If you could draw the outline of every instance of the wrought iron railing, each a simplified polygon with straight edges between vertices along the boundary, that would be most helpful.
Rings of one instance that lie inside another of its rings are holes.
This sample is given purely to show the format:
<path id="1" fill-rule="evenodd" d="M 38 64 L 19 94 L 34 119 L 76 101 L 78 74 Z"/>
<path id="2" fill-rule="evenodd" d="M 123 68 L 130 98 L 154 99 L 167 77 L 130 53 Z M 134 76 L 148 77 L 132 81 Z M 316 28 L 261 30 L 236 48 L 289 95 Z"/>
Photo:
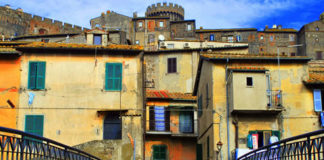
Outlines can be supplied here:
<path id="1" fill-rule="evenodd" d="M 146 120 L 146 125 L 148 126 L 146 131 L 149 132 L 151 131 L 156 132 L 169 132 L 172 134 L 194 134 L 195 132 L 195 126 L 197 126 L 197 120 L 193 120 L 184 122 L 168 120 L 164 121 Z"/>
<path id="2" fill-rule="evenodd" d="M 312 132 L 289 138 L 279 141 L 270 145 L 265 146 L 252 151 L 238 158 L 238 160 L 287 160 L 285 159 L 292 160 L 290 159 L 297 160 L 324 160 L 324 129 L 316 131 Z"/>
<path id="3" fill-rule="evenodd" d="M 98 160 L 100 159 L 80 150 L 73 148 L 55 141 L 42 137 L 27 133 L 17 130 L 8 128 L 0 127 L 0 160 L 41 160 L 45 159 L 58 160 Z"/>
<path id="4" fill-rule="evenodd" d="M 275 107 L 282 107 L 282 90 L 267 90 L 268 104 L 267 103 L 268 107 L 272 108 Z"/>

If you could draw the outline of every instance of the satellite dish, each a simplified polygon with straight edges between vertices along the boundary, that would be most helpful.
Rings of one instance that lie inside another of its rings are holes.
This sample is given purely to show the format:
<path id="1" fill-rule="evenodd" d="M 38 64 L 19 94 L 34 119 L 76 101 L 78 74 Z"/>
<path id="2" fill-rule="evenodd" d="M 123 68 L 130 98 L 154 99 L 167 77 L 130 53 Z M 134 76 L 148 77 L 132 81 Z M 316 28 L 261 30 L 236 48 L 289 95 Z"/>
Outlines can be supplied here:
<path id="1" fill-rule="evenodd" d="M 159 35 L 158 38 L 160 41 L 164 41 L 165 39 L 166 38 L 162 35 Z"/>

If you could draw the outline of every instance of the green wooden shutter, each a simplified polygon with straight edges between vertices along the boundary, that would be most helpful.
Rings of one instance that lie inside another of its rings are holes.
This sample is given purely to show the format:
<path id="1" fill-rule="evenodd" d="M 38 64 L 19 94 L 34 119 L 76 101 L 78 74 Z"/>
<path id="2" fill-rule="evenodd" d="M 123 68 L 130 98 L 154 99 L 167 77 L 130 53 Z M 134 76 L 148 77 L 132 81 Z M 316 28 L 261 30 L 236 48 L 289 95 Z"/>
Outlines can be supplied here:
<path id="1" fill-rule="evenodd" d="M 26 115 L 25 120 L 25 132 L 40 136 L 43 136 L 43 128 L 44 116 L 42 115 Z"/>
<path id="2" fill-rule="evenodd" d="M 202 148 L 202 144 L 197 144 L 196 147 L 196 159 L 199 160 L 203 160 L 203 158 L 202 151 L 203 153 Z"/>
<path id="3" fill-rule="evenodd" d="M 35 62 L 29 62 L 29 69 L 28 84 L 28 89 L 35 89 L 36 87 L 36 83 L 37 67 L 37 63 Z"/>
<path id="4" fill-rule="evenodd" d="M 106 76 L 105 89 L 107 90 L 116 91 L 120 91 L 122 87 L 122 64 L 120 63 L 106 63 Z"/>
<path id="5" fill-rule="evenodd" d="M 46 62 L 37 62 L 37 76 L 36 85 L 36 89 L 45 89 L 45 78 L 46 66 Z"/>
<path id="6" fill-rule="evenodd" d="M 154 145 L 153 148 L 153 160 L 166 160 L 166 148 L 168 148 L 164 145 Z"/>

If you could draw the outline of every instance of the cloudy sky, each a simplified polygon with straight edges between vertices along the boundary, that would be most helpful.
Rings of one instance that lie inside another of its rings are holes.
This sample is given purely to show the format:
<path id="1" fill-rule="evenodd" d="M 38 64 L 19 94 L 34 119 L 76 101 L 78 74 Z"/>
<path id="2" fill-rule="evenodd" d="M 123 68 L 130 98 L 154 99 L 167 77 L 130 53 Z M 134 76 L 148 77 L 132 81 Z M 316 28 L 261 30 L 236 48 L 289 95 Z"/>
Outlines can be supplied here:
<path id="1" fill-rule="evenodd" d="M 201 26 L 207 29 L 252 27 L 260 30 L 263 29 L 265 25 L 281 24 L 286 28 L 291 28 L 300 29 L 302 25 L 319 19 L 320 14 L 324 12 L 324 0 L 168 0 L 167 2 L 177 3 L 185 8 L 185 19 L 195 19 L 197 28 Z M 104 12 L 108 10 L 114 11 L 127 16 L 132 16 L 133 12 L 137 12 L 139 16 L 143 16 L 148 5 L 162 1 L 150 0 L 0 0 L 0 7 L 9 4 L 13 9 L 22 8 L 25 12 L 66 22 L 89 28 L 89 19 L 100 16 L 101 12 Z"/>

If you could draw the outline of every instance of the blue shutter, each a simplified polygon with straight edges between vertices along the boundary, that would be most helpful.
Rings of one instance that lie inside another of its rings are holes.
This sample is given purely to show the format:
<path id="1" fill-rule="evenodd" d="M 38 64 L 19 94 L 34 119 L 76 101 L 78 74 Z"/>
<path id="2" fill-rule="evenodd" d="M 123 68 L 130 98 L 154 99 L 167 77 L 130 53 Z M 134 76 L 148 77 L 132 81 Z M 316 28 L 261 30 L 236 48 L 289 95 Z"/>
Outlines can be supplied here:
<path id="1" fill-rule="evenodd" d="M 165 108 L 162 106 L 156 106 L 154 107 L 155 121 L 155 131 L 164 131 L 166 130 L 165 127 L 166 129 L 165 124 Z"/>
<path id="2" fill-rule="evenodd" d="M 45 76 L 46 66 L 46 62 L 37 62 L 37 70 L 36 89 L 45 89 Z"/>
<path id="3" fill-rule="evenodd" d="M 25 120 L 25 132 L 40 136 L 43 136 L 43 128 L 44 116 L 42 115 L 26 115 Z"/>
<path id="4" fill-rule="evenodd" d="M 322 103 L 321 94 L 321 90 L 319 89 L 314 89 L 313 93 L 314 99 L 314 108 L 315 112 L 321 112 L 322 110 Z"/>
<path id="5" fill-rule="evenodd" d="M 120 63 L 106 63 L 106 74 L 105 89 L 108 90 L 116 91 L 120 91 L 122 87 L 122 64 Z"/>
<path id="6" fill-rule="evenodd" d="M 35 89 L 36 87 L 36 83 L 37 67 L 37 63 L 35 62 L 30 62 L 29 65 L 29 69 L 28 84 L 28 89 Z"/>

